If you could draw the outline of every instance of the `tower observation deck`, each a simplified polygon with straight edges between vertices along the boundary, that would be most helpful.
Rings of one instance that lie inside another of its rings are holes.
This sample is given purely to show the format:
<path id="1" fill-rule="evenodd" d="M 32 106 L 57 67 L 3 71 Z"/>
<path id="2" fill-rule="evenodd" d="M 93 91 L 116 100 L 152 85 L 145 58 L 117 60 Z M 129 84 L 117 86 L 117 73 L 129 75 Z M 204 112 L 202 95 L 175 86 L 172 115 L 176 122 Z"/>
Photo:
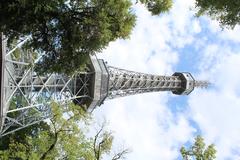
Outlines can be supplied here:
<path id="1" fill-rule="evenodd" d="M 187 95 L 191 93 L 195 87 L 207 87 L 209 83 L 206 81 L 196 81 L 190 73 L 186 72 L 177 72 L 170 76 L 153 75 L 126 70 L 107 65 L 102 59 L 99 59 L 95 56 L 89 56 L 89 66 L 83 71 L 76 72 L 72 75 L 56 74 L 55 73 L 43 75 L 39 75 L 35 70 L 35 64 L 40 60 L 43 54 L 38 54 L 22 49 L 22 45 L 27 41 L 26 39 L 8 49 L 6 46 L 6 39 L 1 35 L 1 70 L 1 95 L 0 118 L 0 136 L 3 136 L 39 122 L 48 118 L 51 117 L 51 102 L 56 101 L 62 104 L 67 104 L 67 102 L 72 102 L 82 107 L 87 111 L 92 112 L 96 107 L 101 105 L 105 101 L 110 99 L 149 92 L 170 91 L 174 94 L 181 95 Z"/>

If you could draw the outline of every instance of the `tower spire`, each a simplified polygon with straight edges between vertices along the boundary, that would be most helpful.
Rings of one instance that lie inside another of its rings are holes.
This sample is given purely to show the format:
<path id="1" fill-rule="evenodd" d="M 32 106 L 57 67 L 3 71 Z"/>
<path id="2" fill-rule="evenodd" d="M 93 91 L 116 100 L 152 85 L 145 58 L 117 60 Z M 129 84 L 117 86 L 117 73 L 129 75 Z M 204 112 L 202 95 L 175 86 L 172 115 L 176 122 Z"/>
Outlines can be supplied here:
<path id="1" fill-rule="evenodd" d="M 208 88 L 209 87 L 211 83 L 208 81 L 201 81 L 197 80 L 197 82 L 196 80 L 194 85 L 195 87 L 204 88 Z"/>

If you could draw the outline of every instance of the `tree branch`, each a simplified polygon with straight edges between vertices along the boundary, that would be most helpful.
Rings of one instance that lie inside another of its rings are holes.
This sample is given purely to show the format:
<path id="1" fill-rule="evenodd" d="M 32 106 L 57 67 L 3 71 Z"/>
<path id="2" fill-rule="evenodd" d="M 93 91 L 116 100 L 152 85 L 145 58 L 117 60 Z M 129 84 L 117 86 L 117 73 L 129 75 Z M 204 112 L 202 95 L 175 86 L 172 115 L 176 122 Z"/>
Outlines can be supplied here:
<path id="1" fill-rule="evenodd" d="M 97 141 L 101 132 L 103 131 L 104 125 L 105 124 L 103 124 L 100 129 L 97 133 L 94 138 L 93 149 L 94 149 L 94 153 L 96 160 L 99 160 L 100 156 L 100 148 L 101 150 L 100 146 L 102 143 L 101 141 L 98 145 L 97 147 L 96 145 Z"/>
<path id="2" fill-rule="evenodd" d="M 113 156 L 112 160 L 117 160 L 121 158 L 124 158 L 124 155 L 130 152 L 129 149 L 124 149 L 124 150 L 118 153 Z"/>
<path id="3" fill-rule="evenodd" d="M 99 160 L 100 160 L 100 156 L 101 148 L 102 144 L 106 141 L 104 140 L 102 140 L 98 145 L 98 150 L 96 159 Z"/>
<path id="4" fill-rule="evenodd" d="M 58 133 L 59 133 L 56 128 L 55 123 L 51 118 L 50 120 L 53 126 L 54 130 L 54 140 L 52 144 L 50 146 L 47 151 L 44 152 L 40 158 L 40 160 L 44 160 L 49 152 L 53 150 L 57 142 L 58 138 Z"/>
<path id="5" fill-rule="evenodd" d="M 58 133 L 56 133 L 55 132 L 54 141 L 50 146 L 46 152 L 44 152 L 40 158 L 40 160 L 44 160 L 49 152 L 51 152 L 54 148 L 57 142 L 58 138 Z"/>

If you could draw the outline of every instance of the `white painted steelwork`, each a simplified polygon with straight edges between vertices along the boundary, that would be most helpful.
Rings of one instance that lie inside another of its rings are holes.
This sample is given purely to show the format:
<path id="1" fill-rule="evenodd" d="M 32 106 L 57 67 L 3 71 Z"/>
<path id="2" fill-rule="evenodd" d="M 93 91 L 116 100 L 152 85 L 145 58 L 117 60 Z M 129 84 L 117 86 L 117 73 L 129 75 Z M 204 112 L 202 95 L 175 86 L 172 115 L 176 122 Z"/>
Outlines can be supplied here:
<path id="1" fill-rule="evenodd" d="M 19 42 L 19 43 L 12 47 L 14 49 L 9 49 L 2 52 L 3 61 L 2 64 L 4 64 L 2 70 L 5 75 L 1 76 L 3 84 L 1 87 L 2 94 L 1 105 L 1 124 L 0 137 L 10 133 L 28 126 L 39 122 L 51 116 L 51 107 L 49 106 L 52 101 L 57 101 L 63 104 L 70 101 L 74 101 L 74 103 L 81 104 L 85 103 L 87 99 L 91 100 L 89 88 L 90 80 L 93 74 L 92 72 L 77 72 L 71 76 L 56 74 L 39 75 L 34 69 L 36 62 L 41 59 L 41 55 L 37 55 L 36 53 L 22 49 L 22 45 L 27 41 Z M 6 45 L 5 40 L 1 41 Z"/>
<path id="2" fill-rule="evenodd" d="M 83 107 L 90 112 L 103 103 L 105 99 L 111 99 L 148 92 L 171 91 L 175 94 L 182 95 L 187 95 L 191 93 L 195 87 L 206 87 L 210 84 L 206 81 L 196 81 L 189 72 L 177 72 L 170 76 L 165 76 L 148 74 L 121 69 L 107 65 L 103 60 L 99 59 L 95 56 L 90 56 L 90 63 L 84 72 L 75 72 L 73 75 L 69 76 L 62 74 L 55 74 L 39 75 L 35 70 L 36 64 L 44 54 L 36 53 L 30 50 L 23 49 L 22 45 L 28 40 L 26 39 L 7 49 L 6 46 L 6 40 L 2 36 L 1 51 L 1 91 L 0 122 L 0 137 L 16 131 L 39 122 L 50 117 L 51 115 L 51 108 L 50 104 L 52 101 L 56 101 L 62 104 L 66 104 L 71 101 Z"/>

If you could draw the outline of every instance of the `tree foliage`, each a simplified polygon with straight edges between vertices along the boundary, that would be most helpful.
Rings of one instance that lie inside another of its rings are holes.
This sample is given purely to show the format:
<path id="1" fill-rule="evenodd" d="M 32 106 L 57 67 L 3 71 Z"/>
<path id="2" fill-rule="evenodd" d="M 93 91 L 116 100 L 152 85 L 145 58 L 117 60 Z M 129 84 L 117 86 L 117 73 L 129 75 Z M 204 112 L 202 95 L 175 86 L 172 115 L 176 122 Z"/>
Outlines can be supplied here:
<path id="1" fill-rule="evenodd" d="M 110 41 L 114 41 L 118 38 L 127 38 L 129 35 L 135 23 L 135 16 L 130 9 L 131 5 L 131 0 L 1 0 L 0 5 L 0 32 L 3 32 L 8 38 L 9 43 L 15 39 L 29 35 L 31 38 L 28 43 L 28 47 L 32 47 L 37 51 L 46 53 L 45 54 L 44 58 L 39 62 L 38 67 L 39 72 L 58 72 L 71 73 L 74 69 L 78 69 L 85 61 L 88 54 L 92 54 L 100 51 L 107 46 Z"/>
<path id="2" fill-rule="evenodd" d="M 0 32 L 3 32 L 8 38 L 8 44 L 10 44 L 13 40 L 28 36 L 31 37 L 26 48 L 31 48 L 39 53 L 44 53 L 43 59 L 39 60 L 36 69 L 39 73 L 47 73 L 54 72 L 70 74 L 86 63 L 88 55 L 100 52 L 104 48 L 111 42 L 119 38 L 127 38 L 130 34 L 135 24 L 136 17 L 135 16 L 131 9 L 132 4 L 130 0 L 0 0 Z M 172 7 L 172 0 L 135 0 L 144 4 L 154 16 L 167 11 Z"/>
<path id="3" fill-rule="evenodd" d="M 192 159 L 197 160 L 214 160 L 216 157 L 216 151 L 214 145 L 212 144 L 206 147 L 204 140 L 201 136 L 197 136 L 195 139 L 195 142 L 191 148 L 187 150 L 185 147 L 181 147 L 180 151 L 184 160 L 188 160 Z"/>
<path id="4" fill-rule="evenodd" d="M 102 159 L 103 155 L 109 155 L 112 160 L 117 160 L 124 157 L 128 150 L 123 150 L 116 154 L 110 155 L 112 146 L 113 138 L 111 132 L 106 131 L 103 124 L 99 129 L 94 137 L 89 137 L 86 135 L 88 127 L 91 117 L 77 105 L 71 104 L 66 107 L 61 107 L 56 103 L 52 103 L 52 109 L 53 115 L 49 123 L 44 122 L 33 128 L 27 131 L 21 130 L 12 135 L 8 136 L 10 143 L 6 144 L 2 143 L 1 142 L 0 159 L 5 160 L 12 159 L 27 160 L 27 159 L 31 160 L 40 159 L 38 160 L 53 159 L 62 159 L 75 160 L 81 158 L 85 160 L 98 160 Z M 21 136 L 22 139 L 16 137 L 19 133 L 24 136 Z M 45 129 L 37 129 L 37 127 L 43 128 Z"/>
<path id="5" fill-rule="evenodd" d="M 138 0 L 142 3 L 143 3 L 152 14 L 153 15 L 159 15 L 159 14 L 167 12 L 172 6 L 172 2 L 173 4 L 172 0 Z"/>
<path id="6" fill-rule="evenodd" d="M 196 1 L 195 5 L 198 10 L 197 14 L 198 16 L 206 14 L 210 16 L 210 17 L 219 21 L 223 28 L 224 26 L 227 27 L 234 28 L 235 26 L 240 24 L 240 1 L 238 0 L 196 0 Z"/>
<path id="7" fill-rule="evenodd" d="M 38 124 L 35 124 L 21 130 L 22 131 L 15 132 L 11 134 L 7 135 L 0 139 L 0 150 L 5 150 L 9 148 L 9 146 L 13 140 L 19 143 L 26 144 L 27 144 L 26 136 L 27 137 L 33 137 L 33 138 L 37 137 L 39 132 L 50 129 L 50 127 L 47 123 L 42 121 Z"/>

